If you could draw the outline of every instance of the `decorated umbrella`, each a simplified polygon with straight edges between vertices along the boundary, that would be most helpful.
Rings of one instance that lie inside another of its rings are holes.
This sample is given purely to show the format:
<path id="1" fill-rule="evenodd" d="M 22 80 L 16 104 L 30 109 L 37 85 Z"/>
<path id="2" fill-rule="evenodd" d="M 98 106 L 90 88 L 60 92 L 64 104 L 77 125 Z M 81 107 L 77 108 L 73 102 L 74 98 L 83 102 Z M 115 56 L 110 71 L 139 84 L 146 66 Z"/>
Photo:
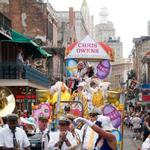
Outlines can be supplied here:
<path id="1" fill-rule="evenodd" d="M 67 47 L 65 55 L 65 59 L 75 59 L 92 60 L 100 60 L 105 59 L 113 61 L 112 60 L 113 56 L 112 49 L 110 47 L 103 43 L 101 42 L 99 43 L 95 42 L 89 35 L 87 36 L 82 40 L 78 42 L 75 42 L 68 47 Z"/>

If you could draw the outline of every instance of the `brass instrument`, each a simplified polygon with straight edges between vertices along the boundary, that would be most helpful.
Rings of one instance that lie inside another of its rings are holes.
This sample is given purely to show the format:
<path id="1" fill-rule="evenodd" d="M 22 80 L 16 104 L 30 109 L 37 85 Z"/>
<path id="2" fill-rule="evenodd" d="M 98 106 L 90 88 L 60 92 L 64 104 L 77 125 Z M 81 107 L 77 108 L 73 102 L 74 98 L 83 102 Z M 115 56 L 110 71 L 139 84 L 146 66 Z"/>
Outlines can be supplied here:
<path id="1" fill-rule="evenodd" d="M 115 103 L 117 99 L 118 101 L 120 98 L 120 92 L 119 91 L 109 90 L 108 93 L 108 99 L 107 97 L 108 101 L 108 102 Z"/>
<path id="2" fill-rule="evenodd" d="M 37 98 L 40 102 L 44 102 L 48 101 L 49 103 L 50 98 L 51 94 L 50 96 L 50 91 L 49 90 L 39 89 L 41 90 L 36 90 L 36 94 Z"/>
<path id="3" fill-rule="evenodd" d="M 5 87 L 0 87 L 0 117 L 2 117 L 6 116 L 10 114 L 14 111 L 15 107 L 15 98 L 11 91 L 7 88 Z"/>

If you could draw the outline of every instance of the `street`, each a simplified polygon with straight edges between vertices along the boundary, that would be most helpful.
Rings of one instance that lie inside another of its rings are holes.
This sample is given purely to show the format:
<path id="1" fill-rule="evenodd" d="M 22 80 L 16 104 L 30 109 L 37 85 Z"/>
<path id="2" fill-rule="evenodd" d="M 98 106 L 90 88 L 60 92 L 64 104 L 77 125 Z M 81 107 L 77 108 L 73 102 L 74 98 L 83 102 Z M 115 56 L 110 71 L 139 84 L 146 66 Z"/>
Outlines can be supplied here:
<path id="1" fill-rule="evenodd" d="M 123 141 L 124 139 L 123 143 L 124 142 L 123 146 L 123 150 L 141 150 L 137 148 L 139 148 L 139 145 L 141 148 L 142 142 L 143 141 L 137 140 L 133 140 L 132 135 L 133 137 L 133 133 L 129 128 L 128 130 L 125 126 L 124 128 L 124 136 Z"/>

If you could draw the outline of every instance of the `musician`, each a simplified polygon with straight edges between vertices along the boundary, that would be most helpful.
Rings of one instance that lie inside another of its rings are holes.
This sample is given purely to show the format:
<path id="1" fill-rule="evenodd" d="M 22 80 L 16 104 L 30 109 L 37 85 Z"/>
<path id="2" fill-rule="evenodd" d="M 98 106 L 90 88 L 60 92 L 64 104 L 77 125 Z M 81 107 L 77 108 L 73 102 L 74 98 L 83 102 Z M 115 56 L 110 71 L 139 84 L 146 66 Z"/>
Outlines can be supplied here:
<path id="1" fill-rule="evenodd" d="M 18 127 L 17 128 L 18 120 L 17 122 L 18 118 L 18 116 L 16 114 L 12 114 L 7 116 L 7 122 L 8 126 L 2 129 L 1 128 L 0 135 L 0 150 L 31 150 L 30 147 L 30 143 L 24 130 Z"/>
<path id="2" fill-rule="evenodd" d="M 94 150 L 116 150 L 117 148 L 117 143 L 115 135 L 112 134 L 111 131 L 114 130 L 113 126 L 112 126 L 110 118 L 105 116 L 106 117 L 100 118 L 102 119 L 98 118 L 96 122 L 96 123 L 81 117 L 79 117 L 74 120 L 76 123 L 79 122 L 83 122 L 85 123 L 93 129 L 99 136 L 99 137 L 94 146 Z M 101 124 L 102 128 L 98 125 L 97 124 L 98 120 L 99 121 L 103 124 Z"/>
<path id="3" fill-rule="evenodd" d="M 43 144 L 42 142 L 43 146 L 42 145 L 43 149 L 44 150 L 48 150 L 48 143 L 50 139 L 50 132 L 48 128 L 48 117 L 46 116 L 39 116 L 38 121 L 38 128 L 36 130 L 36 134 L 42 134 Z"/>
<path id="4" fill-rule="evenodd" d="M 70 121 L 69 131 L 71 132 L 76 141 L 78 145 L 78 146 L 75 147 L 74 150 L 80 150 L 82 146 L 81 143 L 82 145 L 81 140 L 81 131 L 78 129 L 76 129 L 74 124 L 73 121 L 75 118 L 75 116 L 71 114 L 66 114 L 66 116 Z"/>
<path id="5" fill-rule="evenodd" d="M 68 118 L 63 116 L 64 117 L 60 117 L 59 120 L 59 125 L 58 129 L 59 127 L 58 131 L 54 132 L 51 132 L 50 134 L 50 138 L 51 136 L 50 141 L 48 145 L 49 149 L 50 150 L 74 150 L 78 144 L 70 131 L 69 132 L 70 120 Z"/>

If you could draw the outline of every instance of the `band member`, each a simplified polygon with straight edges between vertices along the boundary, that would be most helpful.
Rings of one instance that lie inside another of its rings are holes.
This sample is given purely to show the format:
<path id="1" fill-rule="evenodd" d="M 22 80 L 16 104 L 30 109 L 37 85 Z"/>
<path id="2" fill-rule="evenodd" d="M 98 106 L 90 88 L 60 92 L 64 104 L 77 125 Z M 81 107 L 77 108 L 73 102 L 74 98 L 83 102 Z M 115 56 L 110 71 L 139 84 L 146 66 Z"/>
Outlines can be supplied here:
<path id="1" fill-rule="evenodd" d="M 58 131 L 55 132 L 51 132 L 50 135 L 51 138 L 50 139 L 49 145 L 48 143 L 49 150 L 69 150 L 67 149 L 74 150 L 78 145 L 78 144 L 70 131 L 69 132 L 70 120 L 66 117 L 60 117 L 59 120 L 59 125 L 58 129 L 59 127 Z"/>
<path id="2" fill-rule="evenodd" d="M 99 139 L 95 145 L 95 146 L 94 150 L 116 150 L 117 148 L 117 144 L 116 137 L 110 132 L 114 129 L 109 118 L 110 117 L 103 117 L 102 121 L 101 119 L 102 123 L 101 121 L 102 125 L 102 128 L 101 128 L 95 123 L 91 121 L 84 118 L 79 117 L 74 120 L 76 123 L 79 122 L 83 122 L 87 124 L 89 126 L 99 135 Z"/>
<path id="3" fill-rule="evenodd" d="M 98 134 L 93 130 L 86 124 L 82 127 L 81 131 L 82 133 L 82 138 L 83 150 L 93 150 L 97 139 L 98 138 Z M 96 122 L 98 114 L 94 109 L 89 113 L 89 118 L 92 122 Z"/>
<path id="4" fill-rule="evenodd" d="M 80 150 L 82 146 L 81 139 L 81 131 L 78 129 L 76 129 L 74 124 L 73 121 L 75 119 L 74 115 L 70 114 L 66 114 L 66 116 L 70 121 L 69 131 L 71 132 L 76 141 L 78 145 L 75 149 L 74 147 L 74 150 Z"/>
<path id="5" fill-rule="evenodd" d="M 48 143 L 50 139 L 50 132 L 48 128 L 48 117 L 44 116 L 40 116 L 38 119 L 38 127 L 36 131 L 36 134 L 42 134 L 43 144 L 42 142 L 43 148 L 43 150 L 48 150 Z"/>
<path id="6" fill-rule="evenodd" d="M 30 143 L 24 130 L 18 127 L 17 126 L 18 122 L 17 119 L 18 121 L 18 116 L 15 114 L 11 114 L 10 116 L 9 114 L 7 119 L 8 126 L 2 129 L 1 128 L 0 135 L 0 150 L 18 150 L 16 149 L 21 150 L 30 150 Z"/>

